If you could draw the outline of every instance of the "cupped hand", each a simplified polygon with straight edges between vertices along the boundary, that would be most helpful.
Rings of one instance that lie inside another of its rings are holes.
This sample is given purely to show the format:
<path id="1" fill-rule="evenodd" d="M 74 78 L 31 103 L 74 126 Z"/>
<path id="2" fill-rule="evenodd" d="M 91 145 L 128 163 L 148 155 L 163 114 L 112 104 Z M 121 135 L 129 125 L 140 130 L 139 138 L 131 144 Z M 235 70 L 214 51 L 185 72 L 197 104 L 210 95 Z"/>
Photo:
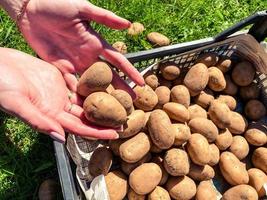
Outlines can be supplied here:
<path id="1" fill-rule="evenodd" d="M 81 103 L 75 93 L 70 98 L 69 95 L 70 94 L 62 75 L 59 70 L 50 64 L 24 53 L 12 49 L 0 48 L 0 69 L 1 73 L 0 80 L 0 108 L 10 114 L 18 117 L 39 131 L 48 134 L 53 138 L 63 142 L 65 141 L 65 137 L 64 130 L 68 131 L 81 136 L 103 139 L 114 139 L 118 136 L 115 130 L 109 129 L 102 129 L 91 125 L 84 119 L 83 110 L 79 105 Z"/>
<path id="2" fill-rule="evenodd" d="M 41 58 L 57 67 L 62 72 L 67 83 L 70 89 L 75 91 L 77 82 L 74 73 L 82 73 L 91 65 L 99 59 L 99 55 L 103 57 L 112 64 L 123 71 L 127 75 L 136 83 L 140 85 L 144 85 L 144 80 L 138 72 L 126 58 L 111 47 L 97 32 L 93 30 L 89 23 L 93 21 L 111 28 L 120 30 L 128 28 L 130 26 L 130 22 L 122 18 L 107 10 L 95 6 L 85 0 L 58 0 L 54 1 L 40 0 L 30 0 L 25 12 L 18 24 L 22 33 L 28 42 Z"/>

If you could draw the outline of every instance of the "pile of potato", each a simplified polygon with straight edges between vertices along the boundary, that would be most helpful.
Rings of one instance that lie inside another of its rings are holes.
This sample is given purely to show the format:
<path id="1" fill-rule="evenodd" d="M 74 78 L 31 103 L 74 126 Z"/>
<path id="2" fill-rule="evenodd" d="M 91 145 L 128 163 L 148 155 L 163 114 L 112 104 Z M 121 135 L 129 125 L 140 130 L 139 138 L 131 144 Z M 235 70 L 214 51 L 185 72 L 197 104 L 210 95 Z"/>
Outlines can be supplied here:
<path id="1" fill-rule="evenodd" d="M 228 188 L 223 194 L 222 199 L 227 200 L 255 200 L 266 195 L 263 185 L 267 183 L 267 138 L 266 124 L 259 120 L 266 116 L 266 109 L 259 99 L 260 92 L 254 80 L 256 72 L 252 64 L 246 61 L 235 63 L 227 57 L 220 57 L 213 52 L 200 55 L 194 66 L 189 69 L 183 69 L 172 62 L 160 63 L 158 71 L 150 71 L 144 75 L 146 85 L 143 87 L 137 86 L 133 89 L 138 97 L 133 101 L 127 93 L 121 90 L 115 90 L 111 85 L 112 73 L 107 63 L 99 62 L 90 67 L 83 75 L 79 81 L 78 93 L 86 97 L 84 104 L 85 117 L 91 122 L 101 126 L 114 127 L 123 126 L 123 131 L 118 131 L 120 139 L 111 141 L 107 145 L 97 149 L 93 154 L 89 164 L 89 170 L 93 177 L 104 174 L 109 194 L 111 200 L 120 200 L 127 196 L 129 200 L 138 200 L 147 199 L 151 200 L 166 199 L 188 200 L 194 198 L 198 200 L 211 200 L 216 199 L 217 193 L 211 181 L 215 176 L 222 177 Z M 110 167 L 115 160 L 119 160 L 120 168 L 110 171 Z M 239 103 L 244 105 L 238 107 L 239 113 L 235 111 Z"/>

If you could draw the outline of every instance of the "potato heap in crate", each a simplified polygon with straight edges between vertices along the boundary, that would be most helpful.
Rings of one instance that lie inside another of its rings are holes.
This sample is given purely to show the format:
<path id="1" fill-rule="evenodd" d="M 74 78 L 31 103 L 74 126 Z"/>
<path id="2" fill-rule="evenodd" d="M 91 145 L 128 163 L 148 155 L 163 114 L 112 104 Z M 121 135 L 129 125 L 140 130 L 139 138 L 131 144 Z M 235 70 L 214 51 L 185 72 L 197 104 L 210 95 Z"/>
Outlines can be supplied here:
<path id="1" fill-rule="evenodd" d="M 146 87 L 135 86 L 134 90 L 137 96 L 133 103 L 131 97 L 123 90 L 116 90 L 111 86 L 112 72 L 107 64 L 102 62 L 96 63 L 87 70 L 80 79 L 78 93 L 86 97 L 84 104 L 85 117 L 94 124 L 114 128 L 123 125 L 124 129 L 119 134 L 121 139 L 109 141 L 109 145 L 99 148 L 94 152 L 89 165 L 91 176 L 97 176 L 104 173 L 110 200 L 119 200 L 126 197 L 130 200 L 142 199 L 157 200 L 167 200 L 171 199 L 188 200 L 194 198 L 198 200 L 216 200 L 217 193 L 211 181 L 216 176 L 223 177 L 224 183 L 227 187 L 223 195 L 224 200 L 237 200 L 241 199 L 256 200 L 267 195 L 263 185 L 267 183 L 267 137 L 266 125 L 260 120 L 266 116 L 266 108 L 259 98 L 260 91 L 255 80 L 256 71 L 252 64 L 246 61 L 235 63 L 226 57 L 220 57 L 214 53 L 205 53 L 200 56 L 194 65 L 189 69 L 183 69 L 172 62 L 167 62 L 159 64 L 159 71 L 154 72 L 150 71 L 145 74 Z M 111 164 L 115 159 L 120 161 L 120 169 L 110 171 Z M 242 104 L 236 113 L 237 101 Z"/>

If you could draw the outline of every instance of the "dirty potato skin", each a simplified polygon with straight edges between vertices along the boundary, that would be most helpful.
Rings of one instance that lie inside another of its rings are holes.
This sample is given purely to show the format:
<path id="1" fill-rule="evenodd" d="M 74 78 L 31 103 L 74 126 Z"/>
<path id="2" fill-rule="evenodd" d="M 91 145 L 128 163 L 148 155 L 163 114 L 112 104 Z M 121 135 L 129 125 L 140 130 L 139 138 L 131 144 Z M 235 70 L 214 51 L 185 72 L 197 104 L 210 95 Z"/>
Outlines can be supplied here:
<path id="1" fill-rule="evenodd" d="M 247 120 L 241 115 L 239 113 L 235 112 L 231 112 L 231 122 L 229 126 L 228 127 L 229 131 L 234 134 L 242 134 L 246 131 L 248 124 Z"/>
<path id="2" fill-rule="evenodd" d="M 138 108 L 144 111 L 149 111 L 153 110 L 153 108 L 157 105 L 158 101 L 158 99 L 157 95 L 150 86 L 147 85 L 143 87 L 139 86 L 137 86 L 133 89 L 136 94 L 137 97 L 136 98 L 134 101 L 134 105 Z"/>
<path id="3" fill-rule="evenodd" d="M 175 135 L 174 146 L 180 146 L 184 144 L 184 143 L 188 141 L 191 136 L 191 132 L 189 127 L 187 125 L 183 124 L 178 124 L 178 123 L 176 124 L 172 124 L 172 125 L 174 128 Z"/>
<path id="4" fill-rule="evenodd" d="M 227 74 L 225 76 L 226 83 L 226 87 L 223 91 L 223 93 L 229 95 L 233 96 L 237 94 L 238 90 L 238 86 L 232 81 L 231 77 Z"/>
<path id="5" fill-rule="evenodd" d="M 247 86 L 252 83 L 255 75 L 255 70 L 251 63 L 247 62 L 248 61 L 245 61 L 238 63 L 234 68 L 232 72 L 232 79 L 237 85 L 242 86 Z"/>
<path id="6" fill-rule="evenodd" d="M 163 107 L 163 110 L 167 113 L 170 118 L 179 122 L 181 122 L 183 123 L 188 121 L 190 117 L 189 114 L 189 112 L 186 107 L 181 104 L 176 103 L 172 102 L 168 102 L 170 103 L 166 103 Z"/>
<path id="7" fill-rule="evenodd" d="M 261 170 L 256 168 L 252 168 L 248 170 L 249 178 L 249 185 L 253 187 L 257 192 L 259 197 L 264 197 L 266 194 L 266 192 L 263 185 L 267 183 L 267 175 Z"/>
<path id="8" fill-rule="evenodd" d="M 216 65 L 216 67 L 222 71 L 224 73 L 228 72 L 231 68 L 232 62 L 230 58 L 226 57 L 222 57 Z"/>
<path id="9" fill-rule="evenodd" d="M 170 96 L 171 92 L 169 88 L 165 86 L 158 86 L 160 87 L 156 88 L 155 93 L 157 94 L 158 98 L 158 103 L 156 107 L 159 109 L 162 109 L 163 105 L 169 102 L 170 100 Z"/>
<path id="10" fill-rule="evenodd" d="M 259 122 L 255 123 L 250 123 L 249 127 L 245 133 L 244 135 L 246 139 L 250 145 L 258 146 L 262 146 L 266 144 L 267 142 L 267 136 L 266 131 L 267 133 L 267 127 L 262 123 Z"/>
<path id="11" fill-rule="evenodd" d="M 233 97 L 229 95 L 220 95 L 217 99 L 222 102 L 226 104 L 227 104 L 227 105 L 231 110 L 235 110 L 237 105 L 237 103 L 234 97 Z"/>
<path id="12" fill-rule="evenodd" d="M 147 37 L 147 38 L 149 41 L 150 42 L 155 45 L 160 46 L 166 46 L 170 44 L 171 42 L 169 38 L 162 34 L 157 32 L 152 32 L 148 34 Z"/>
<path id="13" fill-rule="evenodd" d="M 159 86 L 159 82 L 158 78 L 154 72 L 152 71 L 148 71 L 144 76 L 145 83 L 148 85 L 154 90 Z"/>
<path id="14" fill-rule="evenodd" d="M 256 121 L 260 119 L 266 115 L 266 109 L 264 105 L 264 104 L 257 100 L 250 100 L 250 102 L 249 100 L 245 106 L 245 113 L 248 118 L 252 120 Z"/>
<path id="15" fill-rule="evenodd" d="M 220 155 L 220 151 L 218 147 L 214 144 L 210 144 L 209 146 L 210 148 L 210 160 L 208 164 L 211 166 L 214 166 L 218 164 L 219 163 Z"/>
<path id="16" fill-rule="evenodd" d="M 180 68 L 173 62 L 167 62 L 165 63 L 161 63 L 159 67 L 162 75 L 165 79 L 170 81 L 174 80 L 179 77 L 180 73 Z"/>
<path id="17" fill-rule="evenodd" d="M 197 63 L 202 63 L 206 65 L 208 67 L 215 66 L 217 63 L 219 59 L 218 55 L 216 53 L 210 52 L 209 53 L 205 53 L 199 56 L 199 57 L 196 62 Z"/>
<path id="18" fill-rule="evenodd" d="M 217 194 L 215 190 L 211 181 L 201 181 L 197 188 L 197 190 L 195 198 L 197 200 L 217 200 Z"/>
<path id="19" fill-rule="evenodd" d="M 232 144 L 233 138 L 232 134 L 231 133 L 228 129 L 223 129 L 219 131 L 219 134 L 215 141 L 216 146 L 222 151 L 227 149 Z"/>
<path id="20" fill-rule="evenodd" d="M 252 162 L 255 167 L 259 169 L 260 169 L 267 174 L 267 148 L 265 147 L 260 147 L 255 150 L 254 151 L 252 155 Z"/>
<path id="21" fill-rule="evenodd" d="M 148 196 L 148 200 L 171 200 L 170 196 L 169 195 L 168 191 L 167 191 L 163 188 L 159 186 L 157 186 Z"/>
<path id="22" fill-rule="evenodd" d="M 127 54 L 127 47 L 125 43 L 121 41 L 117 41 L 119 42 L 115 42 L 112 46 L 112 47 L 122 54 Z"/>
<path id="23" fill-rule="evenodd" d="M 214 91 L 218 92 L 223 91 L 226 87 L 226 83 L 223 73 L 216 67 L 211 67 L 208 69 L 209 79 L 208 84 L 209 88 L 213 90 Z"/>
<path id="24" fill-rule="evenodd" d="M 252 187 L 251 186 L 242 184 L 231 188 L 226 191 L 223 195 L 221 200 L 245 200 L 243 199 L 250 200 L 258 200 L 258 196 L 256 190 Z"/>
<path id="25" fill-rule="evenodd" d="M 171 101 L 177 103 L 184 105 L 187 109 L 188 108 L 190 104 L 190 94 L 188 89 L 183 85 L 176 85 L 178 86 L 174 86 L 171 90 Z"/>
<path id="26" fill-rule="evenodd" d="M 151 161 L 152 162 L 157 164 L 161 169 L 162 173 L 162 177 L 160 181 L 159 185 L 164 185 L 167 181 L 169 177 L 169 175 L 165 168 L 164 167 L 163 161 L 164 162 L 163 158 L 162 158 L 158 155 L 154 157 L 153 157 Z"/>
<path id="27" fill-rule="evenodd" d="M 133 22 L 135 23 L 132 23 L 128 29 L 128 35 L 134 36 L 142 34 L 145 29 L 143 24 L 142 24 L 138 22 Z"/>
<path id="28" fill-rule="evenodd" d="M 212 91 L 213 90 L 211 90 L 207 88 L 205 90 L 201 91 L 199 95 L 197 95 L 194 99 L 196 104 L 197 104 L 205 109 L 209 107 L 210 103 L 214 100 L 214 95 Z"/>
<path id="29" fill-rule="evenodd" d="M 207 120 L 207 114 L 206 110 L 205 110 L 200 106 L 196 104 L 189 106 L 188 108 L 190 119 L 191 120 L 195 118 L 206 118 Z"/>
<path id="30" fill-rule="evenodd" d="M 118 89 L 113 91 L 110 94 L 120 102 L 120 103 L 125 109 L 127 113 L 127 115 L 130 115 L 133 110 L 133 102 L 131 97 L 128 93 L 123 90 Z"/>
<path id="31" fill-rule="evenodd" d="M 215 174 L 215 172 L 213 168 L 211 166 L 207 165 L 202 166 L 196 165 L 192 163 L 190 164 L 190 168 L 188 176 L 192 178 L 193 180 L 198 181 L 210 180 L 210 179 L 214 178 Z"/>
<path id="32" fill-rule="evenodd" d="M 140 195 L 134 192 L 134 190 L 130 188 L 127 194 L 128 200 L 145 200 L 146 195 L 145 197 L 145 195 Z"/>
<path id="33" fill-rule="evenodd" d="M 240 91 L 239 93 L 242 99 L 246 101 L 246 100 L 257 99 L 259 97 L 260 93 L 260 89 L 257 85 L 257 84 L 253 82 L 249 85 L 244 87 L 240 87 Z"/>
<path id="34" fill-rule="evenodd" d="M 240 160 L 244 159 L 248 154 L 249 152 L 249 145 L 245 138 L 241 136 L 234 136 L 233 139 L 233 141 L 229 149 L 230 151 L 231 152 Z"/>

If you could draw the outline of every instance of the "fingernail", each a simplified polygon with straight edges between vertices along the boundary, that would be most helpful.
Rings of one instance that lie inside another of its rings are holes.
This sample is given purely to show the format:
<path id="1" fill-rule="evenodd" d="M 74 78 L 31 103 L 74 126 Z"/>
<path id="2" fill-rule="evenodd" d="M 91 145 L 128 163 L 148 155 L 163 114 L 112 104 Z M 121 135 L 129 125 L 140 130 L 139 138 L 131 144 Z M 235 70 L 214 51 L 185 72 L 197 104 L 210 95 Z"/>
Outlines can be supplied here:
<path id="1" fill-rule="evenodd" d="M 119 134 L 116 134 L 114 139 L 119 139 Z"/>
<path id="2" fill-rule="evenodd" d="M 50 135 L 50 137 L 56 141 L 57 141 L 61 143 L 65 143 L 66 139 L 65 141 L 65 137 L 56 132 L 51 132 Z"/>

